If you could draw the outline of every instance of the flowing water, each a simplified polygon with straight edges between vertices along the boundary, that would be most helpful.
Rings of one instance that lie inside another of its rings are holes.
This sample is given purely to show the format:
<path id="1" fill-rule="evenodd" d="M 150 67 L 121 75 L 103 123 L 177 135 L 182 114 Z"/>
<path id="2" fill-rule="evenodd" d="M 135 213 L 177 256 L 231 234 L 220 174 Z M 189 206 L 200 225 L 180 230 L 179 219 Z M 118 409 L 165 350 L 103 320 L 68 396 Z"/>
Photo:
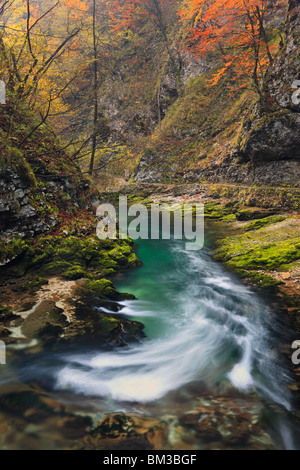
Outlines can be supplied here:
<path id="1" fill-rule="evenodd" d="M 195 252 L 186 250 L 184 241 L 149 241 L 139 241 L 138 255 L 143 262 L 143 267 L 127 274 L 116 284 L 120 291 L 134 293 L 139 300 L 124 302 L 120 314 L 142 322 L 146 327 L 147 341 L 124 350 L 75 355 L 67 358 L 68 364 L 57 373 L 57 388 L 70 389 L 77 393 L 109 397 L 117 404 L 121 402 L 145 403 L 157 401 L 171 392 L 191 382 L 199 381 L 205 390 L 215 390 L 221 386 L 234 388 L 250 395 L 254 392 L 268 403 L 272 403 L 287 411 L 292 409 L 292 397 L 287 387 L 290 379 L 288 369 L 279 360 L 275 349 L 284 339 L 283 332 L 286 328 L 258 295 L 212 260 L 208 248 Z M 288 424 L 281 422 L 283 445 L 284 447 L 295 447 Z"/>
<path id="2" fill-rule="evenodd" d="M 183 243 L 176 241 L 143 241 L 139 254 L 144 263 L 144 267 L 128 275 L 117 286 L 121 291 L 134 293 L 139 300 L 126 302 L 120 313 L 144 323 L 149 341 L 129 349 L 89 356 L 73 356 L 67 359 L 90 369 L 82 372 L 76 367 L 67 365 L 58 375 L 58 386 L 70 386 L 79 392 L 106 395 L 118 400 L 147 402 L 160 398 L 168 392 L 196 379 L 215 385 L 227 379 L 236 387 L 242 390 L 256 389 L 287 409 L 291 406 L 286 388 L 288 377 L 285 371 L 278 364 L 269 336 L 274 331 L 273 316 L 269 309 L 252 291 L 230 276 L 217 264 L 210 259 L 208 249 L 197 252 L 186 252 Z"/>
<path id="3" fill-rule="evenodd" d="M 244 285 L 220 265 L 212 260 L 209 248 L 205 248 L 200 251 L 186 251 L 184 242 L 175 240 L 138 241 L 138 256 L 144 262 L 142 267 L 124 274 L 116 283 L 118 290 L 135 294 L 138 300 L 123 302 L 119 314 L 144 323 L 147 337 L 143 342 L 110 351 L 78 351 L 62 355 L 43 367 L 43 374 L 51 375 L 56 395 L 66 393 L 74 397 L 80 397 L 81 403 L 91 401 L 91 397 L 97 397 L 99 411 L 133 411 L 160 417 L 189 410 L 199 395 L 204 394 L 237 396 L 259 401 L 263 409 L 268 410 L 269 415 L 267 429 L 276 448 L 299 448 L 300 439 L 290 414 L 293 408 L 293 400 L 288 387 L 290 380 L 288 368 L 277 355 L 276 347 L 289 341 L 287 326 L 254 291 Z M 33 364 L 35 379 L 39 374 L 39 366 Z M 28 380 L 28 367 L 22 370 Z"/>

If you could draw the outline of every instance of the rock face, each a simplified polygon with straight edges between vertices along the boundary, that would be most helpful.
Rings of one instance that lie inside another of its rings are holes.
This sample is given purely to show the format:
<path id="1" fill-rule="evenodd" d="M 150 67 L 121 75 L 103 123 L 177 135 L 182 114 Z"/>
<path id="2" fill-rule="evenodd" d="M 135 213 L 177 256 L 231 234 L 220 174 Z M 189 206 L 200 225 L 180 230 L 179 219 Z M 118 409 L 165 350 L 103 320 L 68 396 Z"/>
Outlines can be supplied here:
<path id="1" fill-rule="evenodd" d="M 296 162 L 299 166 L 300 154 L 300 100 L 296 88 L 300 89 L 300 0 L 290 0 L 286 28 L 286 41 L 272 66 L 267 73 L 265 86 L 268 106 L 270 112 L 268 116 L 256 116 L 250 125 L 249 136 L 241 152 L 242 158 L 259 165 L 264 162 L 276 161 L 278 170 L 283 166 L 282 161 Z M 294 184 L 293 177 L 290 182 Z"/>
<path id="2" fill-rule="evenodd" d="M 275 161 L 299 161 L 300 157 L 300 114 L 289 113 L 280 118 L 273 121 L 265 125 L 258 130 L 252 133 L 244 148 L 242 153 L 245 158 L 257 163 Z"/>
<path id="3" fill-rule="evenodd" d="M 47 232 L 55 227 L 58 222 L 58 208 L 54 210 L 55 206 L 60 205 L 62 209 L 66 210 L 68 204 L 73 203 L 75 207 L 81 207 L 84 203 L 78 193 L 84 189 L 85 182 L 77 185 L 69 179 L 54 174 L 45 184 L 40 182 L 36 188 L 32 186 L 22 179 L 19 175 L 12 167 L 4 168 L 0 166 L 0 231 L 2 237 L 33 237 Z M 53 202 L 53 210 L 49 204 L 49 200 Z"/>
<path id="4" fill-rule="evenodd" d="M 286 25 L 285 41 L 265 77 L 265 109 L 261 109 L 253 100 L 248 100 L 246 112 L 235 116 L 235 122 L 242 121 L 237 133 L 224 141 L 224 128 L 219 141 L 219 129 L 213 127 L 213 121 L 207 125 L 205 121 L 200 129 L 188 128 L 189 117 L 181 123 L 180 135 L 176 134 L 175 125 L 168 130 L 169 134 L 178 139 L 178 143 L 183 155 L 187 154 L 188 160 L 182 159 L 175 145 L 169 150 L 167 138 L 161 137 L 161 147 L 156 149 L 156 153 L 144 152 L 137 170 L 136 180 L 140 182 L 157 183 L 175 178 L 181 181 L 194 182 L 206 179 L 216 182 L 227 182 L 268 185 L 300 185 L 300 20 L 300 0 L 290 0 Z M 202 153 L 198 141 L 202 133 L 206 133 L 209 144 Z M 194 158 L 189 160 L 189 151 L 193 143 L 199 151 L 193 154 Z M 224 110 L 224 119 L 230 116 L 231 110 Z M 198 101 L 192 94 L 191 103 Z M 184 108 L 188 114 L 190 109 Z M 233 107 L 237 104 L 233 102 Z"/>
<path id="5" fill-rule="evenodd" d="M 143 96 L 137 101 L 130 103 L 127 97 L 130 91 L 124 82 L 124 76 L 126 77 L 128 73 L 128 65 L 120 66 L 120 71 L 106 81 L 103 87 L 100 102 L 108 129 L 111 137 L 117 140 L 122 136 L 125 142 L 134 143 L 138 135 L 142 135 L 149 136 L 157 128 L 160 120 L 166 116 L 171 105 L 175 103 L 186 83 L 192 78 L 200 75 L 207 69 L 207 65 L 202 59 L 196 58 L 190 54 L 183 51 L 179 57 L 176 57 L 176 64 L 179 70 L 180 80 L 175 74 L 171 63 L 159 64 L 162 71 L 159 82 L 157 84 L 158 73 L 156 74 L 154 83 L 147 85 L 147 92 L 149 92 L 149 96 L 147 100 Z M 157 44 L 152 44 L 152 53 L 155 57 L 154 62 L 159 62 L 160 58 L 155 56 Z M 130 75 L 126 78 L 129 83 L 134 83 L 135 77 Z M 174 56 L 177 56 L 176 50 L 174 50 Z"/>
<path id="6" fill-rule="evenodd" d="M 26 232 L 32 235 L 43 233 L 49 228 L 39 217 L 35 209 L 30 202 L 30 191 L 25 183 L 20 178 L 17 173 L 12 170 L 4 170 L 0 168 L 0 231 L 3 233 L 15 232 L 24 234 Z"/>
<path id="7" fill-rule="evenodd" d="M 209 167 L 196 171 L 190 170 L 184 173 L 184 181 L 189 181 L 202 180 L 206 178 L 211 181 L 221 183 L 225 181 L 229 182 L 238 183 L 265 185 L 276 186 L 291 185 L 295 187 L 300 187 L 300 167 L 299 160 L 282 160 L 278 159 L 266 161 L 260 158 L 256 161 L 251 160 L 247 162 L 239 163 L 233 161 L 232 156 L 229 156 L 220 166 L 217 162 L 212 162 Z M 258 152 L 261 147 L 265 150 L 270 150 L 272 149 L 263 143 L 265 142 L 256 140 L 254 135 L 253 140 L 254 147 Z M 236 157 L 238 159 L 242 158 L 238 153 Z"/>
<path id="8" fill-rule="evenodd" d="M 92 198 L 98 198 L 97 191 L 90 189 L 90 184 L 85 178 L 76 162 L 61 148 L 61 144 L 49 129 L 37 129 L 26 144 L 20 131 L 20 122 L 25 122 L 30 126 L 34 126 L 35 120 L 33 113 L 21 104 L 16 97 L 12 95 L 6 105 L 0 107 L 0 136 L 1 148 L 0 171 L 0 232 L 1 240 L 31 237 L 36 236 L 51 230 L 57 225 L 62 218 L 66 219 L 68 213 L 74 215 L 79 208 L 84 209 L 88 206 L 92 207 Z"/>
<path id="9" fill-rule="evenodd" d="M 300 112 L 300 97 L 298 93 L 292 100 L 292 97 L 296 90 L 297 89 L 291 87 L 295 81 L 300 79 L 300 1 L 298 0 L 290 0 L 287 23 L 287 39 L 277 60 L 269 73 L 267 84 L 268 90 L 270 95 L 281 108 L 291 110 L 298 113 Z M 296 84 L 293 86 L 300 88 L 300 82 L 297 86 Z"/>
<path id="10" fill-rule="evenodd" d="M 136 173 L 136 181 L 144 183 L 160 183 L 163 179 L 163 175 L 159 168 L 156 161 L 156 155 L 149 151 L 144 153 L 144 155 L 139 164 Z"/>

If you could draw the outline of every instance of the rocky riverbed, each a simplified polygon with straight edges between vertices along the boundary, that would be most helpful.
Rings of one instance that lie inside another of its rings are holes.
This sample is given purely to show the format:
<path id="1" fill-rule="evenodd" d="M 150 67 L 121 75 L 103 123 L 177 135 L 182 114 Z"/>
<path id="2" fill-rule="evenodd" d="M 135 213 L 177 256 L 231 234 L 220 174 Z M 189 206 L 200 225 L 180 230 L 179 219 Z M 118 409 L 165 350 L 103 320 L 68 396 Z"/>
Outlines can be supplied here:
<path id="1" fill-rule="evenodd" d="M 48 375 L 39 372 L 48 354 L 52 359 L 61 353 L 79 348 L 112 351 L 145 342 L 144 325 L 123 314 L 124 302 L 135 298 L 129 294 L 119 294 L 112 283 L 114 275 L 124 269 L 135 269 L 139 264 L 131 244 L 110 245 L 104 246 L 89 237 L 73 237 L 66 234 L 54 238 L 50 235 L 32 246 L 26 239 L 12 261 L 2 268 L 1 287 L 1 338 L 7 345 L 7 360 L 12 366 L 4 372 L 0 395 L 1 445 L 3 449 L 59 448 L 74 449 L 225 449 L 237 448 L 254 449 L 272 449 L 277 447 L 268 422 L 273 407 L 264 405 L 256 395 L 248 397 L 231 387 L 220 388 L 212 392 L 192 383 L 167 394 L 161 402 L 146 406 L 138 402 L 125 405 L 126 412 L 109 412 L 109 406 L 103 398 L 93 395 L 82 397 L 67 390 L 63 393 L 56 390 Z M 224 195 L 216 186 L 142 187 L 140 194 L 124 189 L 130 201 L 179 203 L 205 202 L 206 214 L 214 240 L 214 256 L 243 278 L 244 282 L 269 295 L 271 304 L 293 320 L 296 335 L 299 330 L 298 310 L 299 294 L 299 261 L 298 246 L 299 220 L 296 209 L 286 198 L 282 210 L 274 209 L 274 195 L 263 195 L 258 188 L 240 198 L 240 189 L 229 187 Z M 299 386 L 297 378 L 299 370 L 294 367 L 294 380 L 289 386 L 297 398 Z M 289 344 L 281 344 L 279 352 L 287 359 L 290 355 Z M 26 363 L 23 374 L 17 364 Z"/>

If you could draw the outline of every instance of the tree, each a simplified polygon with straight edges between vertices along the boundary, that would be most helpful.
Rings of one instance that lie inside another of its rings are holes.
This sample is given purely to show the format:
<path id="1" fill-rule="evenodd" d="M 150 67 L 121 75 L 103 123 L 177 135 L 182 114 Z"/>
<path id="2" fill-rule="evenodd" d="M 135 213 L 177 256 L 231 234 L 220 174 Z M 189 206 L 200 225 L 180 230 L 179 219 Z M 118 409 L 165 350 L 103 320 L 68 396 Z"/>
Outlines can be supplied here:
<path id="1" fill-rule="evenodd" d="M 93 124 L 92 147 L 92 152 L 90 162 L 90 166 L 89 171 L 92 176 L 94 168 L 95 157 L 97 141 L 98 113 L 98 57 L 97 48 L 96 25 L 96 0 L 93 0 L 93 56 L 94 62 L 93 66 L 94 70 L 94 85 L 93 83 L 94 91 L 94 113 Z"/>
<path id="2" fill-rule="evenodd" d="M 273 54 L 277 47 L 276 39 L 269 32 L 269 26 L 276 17 L 276 13 L 282 9 L 283 0 L 186 0 L 180 14 L 181 20 L 190 23 L 189 50 L 195 54 L 204 57 L 222 56 L 223 64 L 213 78 L 211 84 L 216 85 L 225 73 L 230 75 L 236 87 L 246 87 L 251 76 L 255 89 L 263 100 L 263 87 L 262 80 L 265 70 L 273 61 Z"/>
<path id="3" fill-rule="evenodd" d="M 78 65 L 77 57 L 80 50 L 79 36 L 84 37 L 86 28 L 84 22 L 87 18 L 88 8 L 83 0 L 45 0 L 42 5 L 39 0 L 12 0 L 9 2 L 5 2 L 1 9 L 2 13 L 1 20 L 3 31 L 0 35 L 0 70 L 7 84 L 8 90 L 15 98 L 26 102 L 29 107 L 42 117 L 37 129 L 59 112 L 62 123 L 64 114 L 70 111 L 66 98 L 75 80 L 82 73 L 83 67 Z M 31 137 L 31 131 L 27 138 Z"/>
<path id="4" fill-rule="evenodd" d="M 153 26 L 160 34 L 167 52 L 171 61 L 174 72 L 178 80 L 180 80 L 180 72 L 174 52 L 172 51 L 171 42 L 169 35 L 169 23 L 171 24 L 176 19 L 172 15 L 172 11 L 175 12 L 176 1 L 172 0 L 113 0 L 110 6 L 110 15 L 112 24 L 115 31 L 126 31 L 131 30 L 136 32 L 141 31 L 147 22 L 152 22 Z"/>

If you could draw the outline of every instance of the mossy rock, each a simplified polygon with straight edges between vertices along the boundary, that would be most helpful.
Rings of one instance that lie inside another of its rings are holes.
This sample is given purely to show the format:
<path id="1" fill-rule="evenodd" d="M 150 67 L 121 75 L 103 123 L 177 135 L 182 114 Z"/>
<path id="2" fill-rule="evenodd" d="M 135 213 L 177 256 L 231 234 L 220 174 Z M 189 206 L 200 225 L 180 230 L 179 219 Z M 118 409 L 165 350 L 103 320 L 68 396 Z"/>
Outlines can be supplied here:
<path id="1" fill-rule="evenodd" d="M 86 289 L 97 294 L 101 298 L 105 298 L 113 300 L 130 299 L 134 299 L 134 296 L 127 294 L 120 294 L 115 288 L 113 284 L 110 280 L 104 279 L 99 280 L 87 280 L 84 285 Z"/>
<path id="2" fill-rule="evenodd" d="M 44 273 L 51 276 L 52 275 L 62 275 L 66 272 L 67 272 L 73 268 L 72 264 L 67 262 L 61 261 L 54 261 L 52 262 L 47 264 L 40 270 Z"/>
<path id="3" fill-rule="evenodd" d="M 31 255 L 29 255 L 24 259 L 25 264 L 28 259 L 28 265 L 32 268 L 37 269 L 48 262 L 53 258 L 54 250 L 55 249 L 49 247 L 46 252 L 45 252 L 41 254 L 33 255 L 33 257 L 28 257 Z"/>
<path id="4" fill-rule="evenodd" d="M 112 275 L 116 274 L 116 270 L 112 268 L 108 268 L 104 270 L 103 274 L 105 277 L 114 276 Z"/>
<path id="5" fill-rule="evenodd" d="M 55 253 L 56 258 L 62 260 L 69 262 L 77 261 L 78 259 L 82 257 L 82 255 L 79 247 L 77 247 L 74 249 L 69 249 L 65 247 L 64 248 L 58 249 Z"/>
<path id="6" fill-rule="evenodd" d="M 40 289 L 42 286 L 48 284 L 48 280 L 44 278 L 37 276 L 32 277 L 34 278 L 27 277 L 23 278 L 19 281 L 16 284 L 12 289 L 15 292 L 31 292 L 33 293 Z"/>
<path id="7" fill-rule="evenodd" d="M 5 169 L 10 166 L 14 169 L 20 178 L 23 183 L 28 187 L 33 187 L 33 188 L 37 186 L 36 178 L 31 166 L 28 163 L 24 157 L 23 151 L 15 147 L 8 146 L 6 148 L 5 158 L 1 160 L 1 165 L 3 169 Z"/>
<path id="8" fill-rule="evenodd" d="M 76 280 L 88 277 L 88 273 L 80 266 L 72 266 L 71 268 L 66 270 L 63 274 L 62 277 L 67 280 Z"/>
<path id="9" fill-rule="evenodd" d="M 234 271 L 241 276 L 244 279 L 248 279 L 251 283 L 251 284 L 256 286 L 257 287 L 266 289 L 271 290 L 276 290 L 278 286 L 285 284 L 281 281 L 279 281 L 270 276 L 263 273 L 252 271 L 237 270 Z"/>
<path id="10" fill-rule="evenodd" d="M 128 263 L 132 266 L 138 266 L 140 263 L 139 259 L 138 259 L 136 254 L 134 253 L 132 253 L 128 258 Z"/>
<path id="11" fill-rule="evenodd" d="M 258 230 L 265 227 L 284 221 L 287 218 L 283 216 L 270 216 L 265 218 L 264 218 L 250 223 L 243 227 L 243 230 L 246 231 Z"/>
<path id="12" fill-rule="evenodd" d="M 248 270 L 259 269 L 268 270 L 277 269 L 284 265 L 296 262 L 300 256 L 300 239 L 299 235 L 300 223 L 299 219 L 289 217 L 278 223 L 278 219 L 271 219 L 271 221 L 277 220 L 276 224 L 270 224 L 268 218 L 267 225 L 255 230 L 248 230 L 244 233 L 228 237 L 224 239 L 217 241 L 218 248 L 214 253 L 215 258 L 220 261 L 228 262 L 230 266 Z"/>
<path id="13" fill-rule="evenodd" d="M 110 280 L 104 279 L 100 279 L 102 280 L 86 281 L 85 283 L 85 287 L 90 290 L 98 294 L 99 295 L 101 295 L 108 291 L 115 290 L 115 288 L 113 284 Z"/>
<path id="14" fill-rule="evenodd" d="M 299 265 L 300 253 L 299 220 L 293 217 L 275 216 L 271 216 L 251 223 L 243 227 L 243 233 L 238 235 L 231 236 L 217 241 L 218 248 L 214 252 L 214 259 L 224 262 L 227 268 L 235 272 L 240 276 L 247 279 L 254 285 L 261 288 L 265 288 L 270 290 L 278 288 L 282 282 L 275 279 L 266 273 L 274 271 L 288 271 Z"/>
<path id="15" fill-rule="evenodd" d="M 205 216 L 208 218 L 216 219 L 220 219 L 227 216 L 232 215 L 232 209 L 221 204 L 218 204 L 211 202 L 207 203 L 205 203 L 204 210 Z"/>
<path id="16" fill-rule="evenodd" d="M 56 342 L 59 336 L 63 331 L 63 329 L 69 325 L 62 309 L 56 307 L 55 302 L 49 301 L 42 301 L 35 311 L 26 318 L 22 327 L 22 332 L 28 339 L 38 338 L 44 340 L 50 339 Z"/>
<path id="17" fill-rule="evenodd" d="M 9 256 L 13 256 L 17 258 L 0 269 L 0 276 L 19 278 L 23 277 L 28 273 L 37 272 L 43 275 L 52 276 L 62 276 L 68 279 L 79 279 L 83 277 L 89 277 L 94 269 L 98 276 L 99 272 L 107 272 L 111 274 L 119 269 L 132 266 L 136 266 L 139 262 L 132 248 L 130 240 L 126 241 L 112 240 L 104 241 L 89 237 L 84 239 L 76 237 L 68 237 L 67 239 L 59 236 L 50 236 L 46 237 L 42 237 L 35 241 L 31 240 L 25 241 L 21 240 L 1 247 L 5 253 L 4 260 Z"/>
<path id="18" fill-rule="evenodd" d="M 237 218 L 235 214 L 230 214 L 230 215 L 222 217 L 221 221 L 222 220 L 224 222 L 230 223 L 232 222 L 236 222 Z"/>
<path id="19" fill-rule="evenodd" d="M 72 322 L 64 332 L 64 336 L 63 340 L 68 342 L 72 341 L 91 344 L 94 341 L 98 348 L 100 343 L 110 343 L 123 346 L 129 342 L 139 340 L 145 336 L 143 331 L 145 327 L 141 323 L 127 319 L 123 317 L 116 317 L 110 314 L 104 313 L 91 307 L 84 302 L 78 302 L 75 313 L 75 322 Z M 91 297 L 91 303 L 94 303 L 93 299 Z M 95 303 L 97 304 L 97 299 L 95 299 Z"/>
<path id="20" fill-rule="evenodd" d="M 264 269 L 268 271 L 279 268 L 283 265 L 290 263 L 300 258 L 300 239 L 299 242 L 288 241 L 282 243 L 258 247 L 243 255 L 234 255 L 229 262 L 240 268 L 247 269 Z"/>
<path id="21" fill-rule="evenodd" d="M 247 209 L 245 208 L 240 210 L 236 213 L 236 217 L 238 221 L 245 221 L 257 219 L 263 219 L 274 214 L 275 211 L 263 209 L 251 208 Z"/>
<path id="22" fill-rule="evenodd" d="M 128 245 L 124 243 L 125 244 L 117 246 L 114 250 L 112 250 L 108 253 L 109 257 L 110 257 L 117 262 L 119 266 L 133 265 L 137 263 L 138 261 L 137 257 L 136 257 L 135 253 L 132 252 L 132 248 Z"/>
<path id="23" fill-rule="evenodd" d="M 18 318 L 18 316 L 14 314 L 10 308 L 2 305 L 0 305 L 0 322 L 9 322 L 17 318 Z"/>
<path id="24" fill-rule="evenodd" d="M 26 253 L 28 249 L 28 245 L 27 244 L 24 240 L 20 239 L 17 239 L 7 243 L 0 242 L 0 263 L 4 263 L 8 261 L 6 260 L 17 258 Z"/>
<path id="25" fill-rule="evenodd" d="M 98 256 L 98 257 L 91 260 L 89 264 L 89 268 L 92 269 L 96 270 L 103 269 L 112 269 L 116 270 L 120 268 L 118 262 L 110 258 L 109 257 L 107 253 L 103 253 L 101 257 Z"/>

